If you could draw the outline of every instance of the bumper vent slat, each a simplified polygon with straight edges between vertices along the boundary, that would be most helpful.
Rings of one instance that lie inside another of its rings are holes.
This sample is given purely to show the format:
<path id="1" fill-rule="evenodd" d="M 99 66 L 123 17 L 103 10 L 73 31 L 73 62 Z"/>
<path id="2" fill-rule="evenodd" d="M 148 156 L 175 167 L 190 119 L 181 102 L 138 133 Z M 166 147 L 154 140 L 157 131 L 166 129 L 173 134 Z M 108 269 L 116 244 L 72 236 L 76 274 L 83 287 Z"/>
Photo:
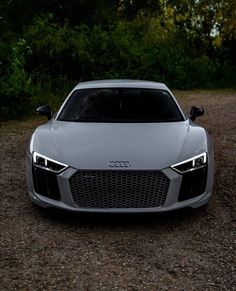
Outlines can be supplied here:
<path id="1" fill-rule="evenodd" d="M 70 188 L 74 202 L 78 207 L 87 208 L 143 208 L 162 207 L 165 202 L 169 186 L 169 180 L 161 171 L 95 171 L 89 170 L 91 171 L 81 170 L 83 171 L 78 171 L 69 179 Z"/>

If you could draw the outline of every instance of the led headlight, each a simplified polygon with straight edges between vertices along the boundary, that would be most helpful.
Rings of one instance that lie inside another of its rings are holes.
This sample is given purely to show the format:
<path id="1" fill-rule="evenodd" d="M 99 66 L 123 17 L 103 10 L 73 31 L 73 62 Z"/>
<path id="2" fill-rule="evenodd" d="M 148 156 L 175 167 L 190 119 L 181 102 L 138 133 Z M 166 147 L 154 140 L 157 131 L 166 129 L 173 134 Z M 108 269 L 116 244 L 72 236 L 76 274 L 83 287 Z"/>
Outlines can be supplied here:
<path id="1" fill-rule="evenodd" d="M 171 166 L 172 169 L 181 174 L 185 174 L 184 173 L 199 169 L 206 166 L 207 164 L 207 155 L 206 153 L 202 153 L 202 154 L 195 156 L 192 158 L 181 162 L 177 164 Z"/>
<path id="2" fill-rule="evenodd" d="M 59 173 L 66 169 L 68 166 L 64 164 L 49 158 L 40 154 L 36 152 L 33 152 L 33 164 L 38 167 L 42 168 L 46 170 L 51 171 L 55 173 Z"/>

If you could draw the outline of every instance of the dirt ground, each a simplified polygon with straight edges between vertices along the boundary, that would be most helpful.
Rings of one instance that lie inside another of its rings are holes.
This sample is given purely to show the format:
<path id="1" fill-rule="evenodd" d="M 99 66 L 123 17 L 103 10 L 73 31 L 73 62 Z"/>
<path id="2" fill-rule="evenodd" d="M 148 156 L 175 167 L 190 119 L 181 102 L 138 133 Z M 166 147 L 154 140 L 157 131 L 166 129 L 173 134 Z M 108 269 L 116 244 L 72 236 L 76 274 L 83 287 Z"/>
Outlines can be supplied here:
<path id="1" fill-rule="evenodd" d="M 186 113 L 192 105 L 204 106 L 205 115 L 196 121 L 205 126 L 213 139 L 216 159 L 215 189 L 207 207 L 194 210 L 188 209 L 165 214 L 139 215 L 77 215 L 51 209 L 45 210 L 32 205 L 27 195 L 25 176 L 25 150 L 27 142 L 34 128 L 45 120 L 40 118 L 2 123 L 1 130 L 1 172 L 0 185 L 1 189 L 0 210 L 0 290 L 193 290 L 236 290 L 235 273 L 235 231 L 236 177 L 236 91 L 194 91 L 190 92 L 175 92 Z"/>

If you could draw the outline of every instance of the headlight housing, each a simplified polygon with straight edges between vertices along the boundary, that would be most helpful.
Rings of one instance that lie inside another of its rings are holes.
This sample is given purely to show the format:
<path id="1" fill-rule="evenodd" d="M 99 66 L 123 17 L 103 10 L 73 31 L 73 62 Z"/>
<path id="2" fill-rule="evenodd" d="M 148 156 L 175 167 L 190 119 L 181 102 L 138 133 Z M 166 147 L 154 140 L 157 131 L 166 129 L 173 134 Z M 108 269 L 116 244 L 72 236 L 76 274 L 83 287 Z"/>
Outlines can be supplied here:
<path id="1" fill-rule="evenodd" d="M 171 166 L 172 169 L 181 174 L 182 174 L 199 169 L 205 167 L 207 164 L 207 153 L 205 152 L 192 158 L 181 162 Z"/>
<path id="2" fill-rule="evenodd" d="M 49 158 L 36 152 L 33 152 L 33 164 L 36 166 L 41 168 L 55 173 L 59 173 L 66 169 L 69 166 L 65 164 L 64 164 Z"/>

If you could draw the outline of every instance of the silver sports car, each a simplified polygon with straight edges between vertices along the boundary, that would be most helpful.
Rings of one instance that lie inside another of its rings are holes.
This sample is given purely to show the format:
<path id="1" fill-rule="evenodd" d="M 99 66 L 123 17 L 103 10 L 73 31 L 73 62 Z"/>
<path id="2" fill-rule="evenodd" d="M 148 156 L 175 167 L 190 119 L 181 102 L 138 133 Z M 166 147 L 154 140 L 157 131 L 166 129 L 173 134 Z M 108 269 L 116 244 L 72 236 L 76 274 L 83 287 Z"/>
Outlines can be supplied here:
<path id="1" fill-rule="evenodd" d="M 26 158 L 27 172 L 27 184 L 29 195 L 33 202 L 43 207 L 55 207 L 78 212 L 155 212 L 167 211 L 185 207 L 195 208 L 206 204 L 212 192 L 214 171 L 214 154 L 211 140 L 205 129 L 194 123 L 195 118 L 204 114 L 203 109 L 192 106 L 189 117 L 185 116 L 172 93 L 164 84 L 146 81 L 126 80 L 104 80 L 79 83 L 72 91 L 61 106 L 59 112 L 53 115 L 49 106 L 42 106 L 37 109 L 38 114 L 47 116 L 49 121 L 45 124 L 38 127 L 33 134 L 28 146 Z"/>

